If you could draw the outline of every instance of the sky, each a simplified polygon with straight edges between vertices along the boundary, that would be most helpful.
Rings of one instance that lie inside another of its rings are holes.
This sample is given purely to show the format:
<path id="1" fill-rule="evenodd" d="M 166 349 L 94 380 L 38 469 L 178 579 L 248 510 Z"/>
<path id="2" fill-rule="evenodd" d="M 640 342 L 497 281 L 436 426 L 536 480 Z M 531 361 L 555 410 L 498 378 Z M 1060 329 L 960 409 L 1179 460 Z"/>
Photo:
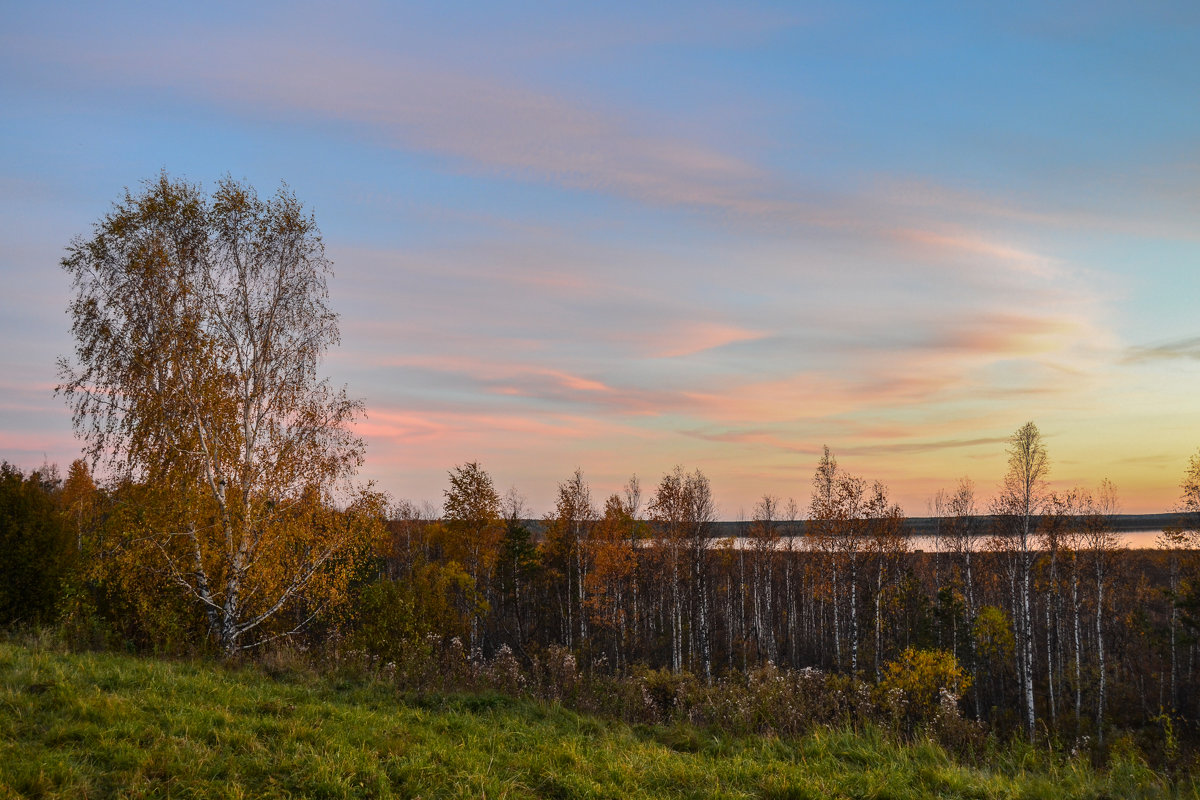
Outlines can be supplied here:
<path id="1" fill-rule="evenodd" d="M 1200 9 L 1194 2 L 832 3 L 220 3 L 0 3 L 0 439 L 0 458 L 28 468 L 79 456 L 65 402 L 54 394 L 57 358 L 72 353 L 62 255 L 123 193 L 162 172 L 211 187 L 226 174 L 271 194 L 284 182 L 315 216 L 334 267 L 329 299 L 341 318 L 342 344 L 325 359 L 324 372 L 366 403 L 358 429 L 369 446 L 361 476 L 397 497 L 440 504 L 449 468 L 478 460 L 502 490 L 515 486 L 538 516 L 551 508 L 558 483 L 581 467 L 599 504 L 636 472 L 647 492 L 676 464 L 709 476 L 722 519 L 747 518 L 763 493 L 807 503 L 812 472 L 826 444 L 848 472 L 884 482 L 909 515 L 925 515 L 932 494 L 970 476 L 984 505 L 1004 474 L 1006 438 L 1031 419 L 1045 435 L 1054 489 L 1113 480 L 1128 514 L 1172 509 L 1187 460 L 1200 443 Z"/>

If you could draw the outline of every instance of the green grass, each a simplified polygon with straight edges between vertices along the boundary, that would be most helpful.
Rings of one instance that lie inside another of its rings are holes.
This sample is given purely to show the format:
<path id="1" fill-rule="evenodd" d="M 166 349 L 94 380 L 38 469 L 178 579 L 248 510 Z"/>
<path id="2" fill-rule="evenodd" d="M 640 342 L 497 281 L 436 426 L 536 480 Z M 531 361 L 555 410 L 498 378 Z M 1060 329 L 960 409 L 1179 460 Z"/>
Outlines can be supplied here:
<path id="1" fill-rule="evenodd" d="M 461 696 L 408 699 L 391 687 L 315 676 L 300 670 L 272 677 L 257 669 L 233 669 L 201 661 L 169 661 L 109 654 L 69 654 L 52 647 L 0 643 L 0 797 L 102 798 L 107 797 L 235 798 L 270 797 L 572 797 L 957 798 L 1179 797 L 1149 770 L 1130 759 L 1101 776 L 1079 764 L 1007 752 L 991 770 L 959 766 L 932 742 L 898 747 L 878 732 L 824 731 L 797 741 L 724 737 L 687 727 L 658 728 L 635 726 L 579 715 L 558 707 L 494 696 Z"/>

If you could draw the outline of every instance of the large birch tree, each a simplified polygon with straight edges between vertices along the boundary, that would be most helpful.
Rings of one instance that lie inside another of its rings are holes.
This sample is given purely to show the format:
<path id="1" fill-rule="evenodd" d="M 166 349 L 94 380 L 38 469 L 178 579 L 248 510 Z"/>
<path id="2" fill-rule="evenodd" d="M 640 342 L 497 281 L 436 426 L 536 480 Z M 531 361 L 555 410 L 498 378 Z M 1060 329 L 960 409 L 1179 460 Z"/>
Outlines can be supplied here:
<path id="1" fill-rule="evenodd" d="M 72 410 L 74 426 L 93 462 L 103 462 L 111 479 L 143 484 L 154 501 L 135 539 L 154 560 L 144 567 L 166 573 L 203 610 L 211 633 L 225 653 L 232 654 L 276 634 L 285 616 L 296 629 L 344 592 L 351 565 L 377 527 L 379 496 L 352 483 L 365 447 L 350 427 L 364 407 L 318 374 L 321 357 L 340 340 L 336 316 L 328 307 L 327 278 L 331 271 L 315 221 L 285 187 L 269 199 L 261 199 L 252 188 L 225 178 L 210 197 L 197 186 L 162 175 L 135 194 L 128 191 L 94 227 L 92 236 L 75 238 L 61 264 L 73 280 L 74 296 L 70 306 L 75 357 L 60 359 L 60 387 Z"/>

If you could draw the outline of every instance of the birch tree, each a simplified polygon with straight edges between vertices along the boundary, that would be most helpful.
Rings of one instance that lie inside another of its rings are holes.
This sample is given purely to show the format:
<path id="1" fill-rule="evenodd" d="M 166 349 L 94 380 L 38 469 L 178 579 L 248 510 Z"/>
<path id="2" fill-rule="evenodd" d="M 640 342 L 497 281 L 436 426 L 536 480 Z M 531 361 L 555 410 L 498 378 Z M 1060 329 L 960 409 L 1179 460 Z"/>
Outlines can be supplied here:
<path id="1" fill-rule="evenodd" d="M 1013 523 L 1009 528 L 1010 545 L 1015 563 L 1014 585 L 1018 594 L 1016 605 L 1018 673 L 1021 677 L 1026 732 L 1030 739 L 1034 738 L 1036 719 L 1033 678 L 1034 656 L 1032 605 L 1032 571 L 1037 517 L 1046 501 L 1046 477 L 1049 471 L 1047 452 L 1039 430 L 1033 422 L 1026 422 L 1009 438 L 1008 469 L 994 506 L 996 513 L 1008 517 Z"/>
<path id="2" fill-rule="evenodd" d="M 861 478 L 847 473 L 840 469 L 830 449 L 826 445 L 812 481 L 813 491 L 810 501 L 809 538 L 810 546 L 820 554 L 829 567 L 831 586 L 830 596 L 833 613 L 835 665 L 840 668 L 842 651 L 839 606 L 842 595 L 847 596 L 849 607 L 847 616 L 851 674 L 857 674 L 860 639 L 858 606 L 860 571 L 871 544 L 869 536 L 867 483 Z"/>
<path id="3" fill-rule="evenodd" d="M 975 497 L 975 484 L 970 478 L 962 477 L 958 484 L 946 507 L 951 522 L 947 537 L 951 552 L 959 562 L 967 607 L 967 619 L 973 619 L 976 611 L 975 582 L 973 573 L 972 556 L 977 550 L 980 527 Z"/>
<path id="4" fill-rule="evenodd" d="M 592 500 L 590 488 L 578 467 L 569 478 L 559 484 L 554 516 L 548 519 L 547 547 L 566 581 L 565 594 L 560 594 L 560 603 L 565 614 L 564 641 L 568 647 L 588 645 L 588 633 L 586 603 L 587 575 L 590 566 L 589 537 L 599 517 Z"/>
<path id="5" fill-rule="evenodd" d="M 1181 486 L 1183 492 L 1176 510 L 1180 515 L 1176 523 L 1165 527 L 1158 540 L 1157 546 L 1169 552 L 1170 572 L 1168 593 L 1171 603 L 1169 621 L 1170 691 L 1171 709 L 1175 709 L 1177 704 L 1179 627 L 1181 610 L 1185 612 L 1198 605 L 1191 583 L 1181 572 L 1185 556 L 1195 551 L 1200 543 L 1200 450 L 1190 458 Z M 1184 622 L 1194 622 L 1185 615 Z"/>
<path id="6" fill-rule="evenodd" d="M 1103 724 L 1107 692 L 1107 669 L 1104 627 L 1106 615 L 1107 590 L 1124 548 L 1120 535 L 1113 530 L 1111 518 L 1120 512 L 1120 505 L 1114 484 L 1104 479 L 1097 494 L 1089 499 L 1082 538 L 1082 548 L 1086 550 L 1091 560 L 1095 586 L 1095 619 L 1097 686 L 1095 721 L 1098 741 L 1103 744 L 1104 730 Z"/>
<path id="7" fill-rule="evenodd" d="M 613 493 L 606 502 L 603 516 L 593 530 L 591 541 L 591 566 L 585 577 L 585 592 L 588 614 L 597 628 L 608 631 L 613 645 L 613 663 L 618 666 L 622 663 L 628 619 L 625 596 L 636 566 L 636 552 L 630 541 L 629 532 L 634 521 L 632 506 L 623 496 Z"/>
<path id="8" fill-rule="evenodd" d="M 883 623 L 885 586 L 899 573 L 903 555 L 909 551 L 909 543 L 904 531 L 904 514 L 899 505 L 889 500 L 887 488 L 880 480 L 873 484 L 865 509 L 870 540 L 868 546 L 876 561 L 876 581 L 874 597 L 874 666 L 876 682 L 882 680 Z"/>
<path id="9" fill-rule="evenodd" d="M 501 500 L 490 475 L 477 461 L 454 467 L 449 473 L 450 487 L 444 491 L 443 518 L 449 535 L 445 544 L 446 554 L 463 567 L 474 583 L 474 589 L 488 601 L 493 584 L 492 574 L 499 556 L 501 539 L 504 529 L 501 518 Z M 477 609 L 472 611 L 470 632 L 472 649 L 481 646 L 481 612 Z"/>
<path id="10" fill-rule="evenodd" d="M 660 535 L 659 547 L 665 559 L 668 572 L 671 639 L 671 667 L 676 673 L 683 669 L 686 654 L 701 663 L 706 679 L 711 679 L 711 644 L 709 626 L 709 597 L 706 577 L 708 534 L 711 524 L 716 518 L 716 511 L 708 479 L 699 469 L 688 475 L 678 465 L 673 472 L 664 475 L 649 507 L 650 515 Z"/>
<path id="11" fill-rule="evenodd" d="M 836 459 L 828 446 L 824 446 L 822 456 L 812 479 L 812 492 L 810 500 L 809 519 L 806 535 L 808 549 L 817 554 L 822 568 L 819 575 L 822 591 L 828 597 L 832 610 L 833 650 L 831 662 L 834 668 L 841 668 L 842 658 L 839 613 L 839 562 L 834 548 L 838 514 L 837 483 L 840 475 Z"/>
<path id="12" fill-rule="evenodd" d="M 337 317 L 328 306 L 327 279 L 331 271 L 316 224 L 286 187 L 265 201 L 253 189 L 226 178 L 209 197 L 198 186 L 161 175 L 135 194 L 128 191 L 96 225 L 90 238 L 76 237 L 61 263 L 74 282 L 70 308 L 75 357 L 60 359 L 60 391 L 72 409 L 74 426 L 93 464 L 103 463 L 112 479 L 144 483 L 159 501 L 139 539 L 157 559 L 144 567 L 162 569 L 205 613 L 210 632 L 227 655 L 257 644 L 288 609 L 309 611 L 296 629 L 335 599 L 366 539 L 378 530 L 379 496 L 351 483 L 365 449 L 350 427 L 364 407 L 318 374 L 322 355 L 339 341 Z M 333 512 L 339 501 L 354 513 Z"/>
<path id="13" fill-rule="evenodd" d="M 753 562 L 751 593 L 755 638 L 759 655 L 774 663 L 779 660 L 774 628 L 776 613 L 773 595 L 774 578 L 780 538 L 779 511 L 780 501 L 775 497 L 768 494 L 762 496 L 754 509 L 754 518 L 748 529 L 748 547 L 751 553 Z"/>

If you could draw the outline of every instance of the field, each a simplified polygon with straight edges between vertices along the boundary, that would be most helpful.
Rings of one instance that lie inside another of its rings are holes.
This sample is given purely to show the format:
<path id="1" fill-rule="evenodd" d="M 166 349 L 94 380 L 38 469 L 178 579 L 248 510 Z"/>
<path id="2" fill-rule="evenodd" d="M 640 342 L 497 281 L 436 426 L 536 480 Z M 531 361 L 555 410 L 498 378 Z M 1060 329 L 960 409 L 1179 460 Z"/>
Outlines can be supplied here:
<path id="1" fill-rule="evenodd" d="M 296 666 L 229 668 L 206 661 L 175 661 L 110 654 L 70 654 L 50 643 L 0 643 L 0 796 L 63 798 L 146 797 L 490 797 L 683 797 L 1062 798 L 1197 796 L 1195 786 L 1172 787 L 1130 755 L 1102 774 L 1077 761 L 1050 759 L 1043 751 L 1007 746 L 984 769 L 958 764 L 932 742 L 899 747 L 878 731 L 825 731 L 792 742 L 769 738 L 731 738 L 693 728 L 633 726 L 579 715 L 559 707 L 496 696 L 409 696 L 388 685 L 361 679 L 326 677 Z"/>

